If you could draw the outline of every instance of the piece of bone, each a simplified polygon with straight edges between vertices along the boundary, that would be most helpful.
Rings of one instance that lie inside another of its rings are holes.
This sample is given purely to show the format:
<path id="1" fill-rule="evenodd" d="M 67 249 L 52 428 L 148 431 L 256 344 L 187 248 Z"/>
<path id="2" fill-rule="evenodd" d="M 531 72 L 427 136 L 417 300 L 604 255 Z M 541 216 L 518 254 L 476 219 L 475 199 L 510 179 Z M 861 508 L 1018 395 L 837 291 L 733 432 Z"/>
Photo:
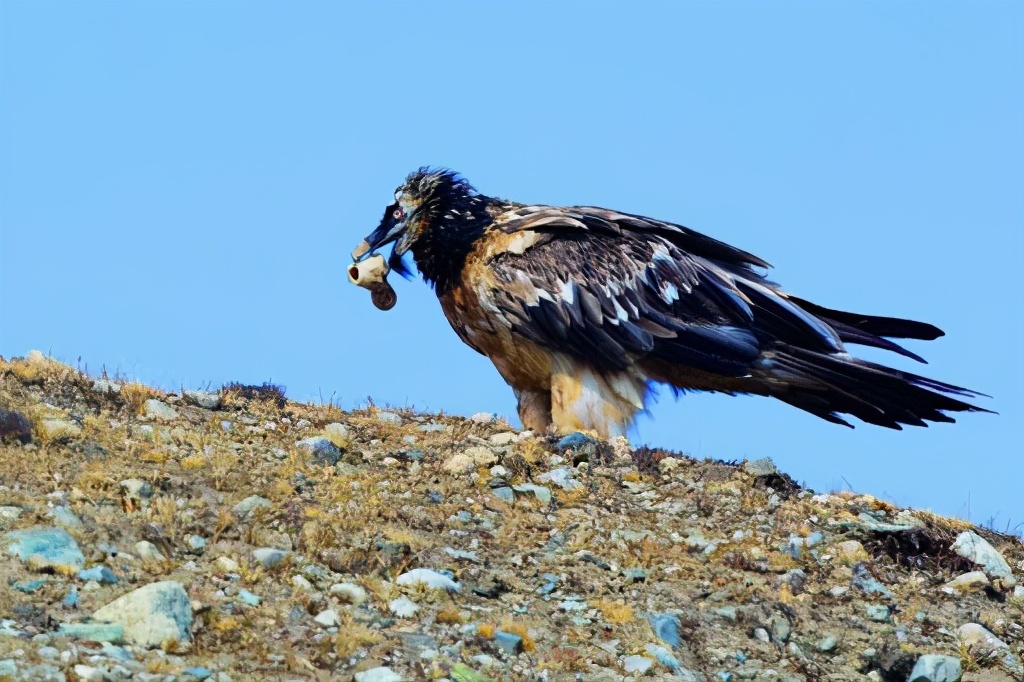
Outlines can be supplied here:
<path id="1" fill-rule="evenodd" d="M 361 256 L 362 256 L 370 250 L 370 244 L 364 239 L 356 248 L 351 254 L 353 261 L 358 261 Z"/>
<path id="2" fill-rule="evenodd" d="M 390 269 L 382 255 L 377 254 L 361 262 L 351 264 L 348 269 L 349 280 L 358 286 L 368 289 L 371 293 L 371 300 L 378 309 L 386 311 L 391 309 L 397 302 L 397 295 L 386 279 Z"/>

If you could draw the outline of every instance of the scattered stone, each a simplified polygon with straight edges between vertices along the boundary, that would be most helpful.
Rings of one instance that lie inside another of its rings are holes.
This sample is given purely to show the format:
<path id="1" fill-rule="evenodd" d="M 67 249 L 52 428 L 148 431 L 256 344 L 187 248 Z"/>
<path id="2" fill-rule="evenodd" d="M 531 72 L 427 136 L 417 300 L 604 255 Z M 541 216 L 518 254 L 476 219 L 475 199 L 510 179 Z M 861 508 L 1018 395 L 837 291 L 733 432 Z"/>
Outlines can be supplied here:
<path id="1" fill-rule="evenodd" d="M 566 467 L 560 467 L 545 473 L 537 477 L 538 481 L 552 483 L 565 490 L 572 490 L 584 487 L 581 483 L 573 478 L 573 470 Z"/>
<path id="2" fill-rule="evenodd" d="M 52 571 L 63 574 L 72 574 L 84 568 L 85 558 L 76 541 L 64 529 L 50 528 L 36 528 L 9 532 L 3 536 L 3 543 L 9 552 L 27 564 L 30 569 L 38 571 Z"/>
<path id="3" fill-rule="evenodd" d="M 349 440 L 350 434 L 348 427 L 344 424 L 337 422 L 327 424 L 324 428 L 324 433 L 328 438 L 337 443 Z"/>
<path id="4" fill-rule="evenodd" d="M 122 624 L 112 623 L 61 623 L 57 632 L 62 635 L 72 639 L 78 639 L 95 642 L 120 643 L 125 640 L 125 628 Z"/>
<path id="5" fill-rule="evenodd" d="M 15 582 L 13 586 L 15 590 L 28 594 L 33 594 L 43 587 L 48 581 L 44 579 L 34 579 L 36 580 L 22 581 Z"/>
<path id="6" fill-rule="evenodd" d="M 960 659 L 952 656 L 930 654 L 919 657 L 909 677 L 907 682 L 956 682 L 961 679 L 962 667 Z"/>
<path id="7" fill-rule="evenodd" d="M 314 462 L 320 464 L 335 465 L 340 461 L 342 453 L 339 447 L 328 438 L 324 436 L 315 436 L 304 439 L 295 442 L 296 447 L 312 455 Z"/>
<path id="8" fill-rule="evenodd" d="M 178 418 L 178 413 L 174 408 L 157 399 L 148 399 L 145 403 L 145 414 L 147 418 L 167 421 L 171 421 Z"/>
<path id="9" fill-rule="evenodd" d="M 516 441 L 518 437 L 516 433 L 512 432 L 504 432 L 495 434 L 490 437 L 489 441 L 492 445 L 499 446 L 506 446 L 511 444 Z"/>
<path id="10" fill-rule="evenodd" d="M 467 474 L 481 467 L 489 467 L 498 461 L 497 455 L 488 448 L 481 446 L 472 446 L 448 458 L 443 465 L 444 470 L 455 475 Z"/>
<path id="11" fill-rule="evenodd" d="M 643 675 L 647 673 L 653 665 L 654 661 L 646 656 L 636 655 L 630 655 L 623 658 L 623 669 L 626 674 L 631 674 L 636 673 Z"/>
<path id="12" fill-rule="evenodd" d="M 552 498 L 552 494 L 549 488 L 528 483 L 514 486 L 511 488 L 516 492 L 524 494 L 532 494 L 543 504 L 550 504 Z"/>
<path id="13" fill-rule="evenodd" d="M 647 618 L 657 639 L 672 647 L 680 646 L 682 640 L 679 631 L 680 625 L 680 621 L 678 617 L 672 614 L 650 614 Z"/>
<path id="14" fill-rule="evenodd" d="M 770 457 L 766 457 L 759 459 L 746 462 L 744 467 L 749 474 L 755 477 L 771 476 L 779 474 L 779 470 Z"/>
<path id="15" fill-rule="evenodd" d="M 205 409 L 214 410 L 220 406 L 222 396 L 218 393 L 214 393 L 198 390 L 191 390 L 183 392 L 183 398 L 188 402 L 192 404 Z"/>
<path id="16" fill-rule="evenodd" d="M 143 540 L 136 543 L 135 548 L 136 555 L 143 561 L 150 561 L 161 562 L 166 560 L 166 558 L 156 545 L 146 540 Z"/>
<path id="17" fill-rule="evenodd" d="M 4 522 L 15 521 L 21 516 L 22 512 L 21 508 L 13 506 L 0 506 L 0 522 Z"/>
<path id="18" fill-rule="evenodd" d="M 478 424 L 489 424 L 496 421 L 497 415 L 493 413 L 481 412 L 472 415 L 469 419 Z"/>
<path id="19" fill-rule="evenodd" d="M 122 480 L 120 483 L 121 490 L 124 497 L 139 503 L 153 496 L 154 490 L 151 484 L 147 481 L 136 478 Z"/>
<path id="20" fill-rule="evenodd" d="M 377 421 L 384 423 L 397 424 L 401 424 L 402 420 L 401 416 L 393 412 L 387 411 L 378 411 L 376 414 Z"/>
<path id="21" fill-rule="evenodd" d="M 663 646 L 652 644 L 647 644 L 645 649 L 648 654 L 654 656 L 655 660 L 663 665 L 673 671 L 681 671 L 682 667 L 678 660 L 668 649 Z M 690 672 L 691 680 L 693 674 Z"/>
<path id="22" fill-rule="evenodd" d="M 325 627 L 337 627 L 341 622 L 338 613 L 332 609 L 328 609 L 321 612 L 314 618 L 315 622 Z"/>
<path id="23" fill-rule="evenodd" d="M 521 636 L 501 630 L 496 630 L 494 637 L 494 642 L 498 648 L 507 654 L 512 655 L 518 655 L 523 649 L 523 640 Z"/>
<path id="24" fill-rule="evenodd" d="M 198 555 L 203 553 L 208 543 L 206 539 L 200 536 L 191 534 L 185 536 L 185 542 L 190 553 Z"/>
<path id="25" fill-rule="evenodd" d="M 853 575 L 851 581 L 852 586 L 858 589 L 866 595 L 879 595 L 885 598 L 891 598 L 891 591 L 872 575 L 867 565 L 863 562 L 855 565 L 853 569 Z"/>
<path id="26" fill-rule="evenodd" d="M 990 586 L 990 582 L 984 572 L 980 571 L 973 571 L 961 575 L 949 581 L 943 586 L 942 591 L 949 594 L 961 594 L 979 591 L 983 591 L 986 587 Z"/>
<path id="27" fill-rule="evenodd" d="M 419 605 L 412 601 L 407 596 L 402 596 L 389 602 L 389 610 L 394 614 L 402 618 L 410 618 L 417 613 L 420 609 Z"/>
<path id="28" fill-rule="evenodd" d="M 997 637 L 983 626 L 977 623 L 966 623 L 958 628 L 957 632 L 962 643 L 976 655 L 983 656 L 990 656 L 994 654 L 1000 649 L 1008 649 L 1008 645 Z"/>
<path id="29" fill-rule="evenodd" d="M 244 499 L 238 503 L 232 508 L 232 512 L 238 517 L 245 520 L 257 510 L 271 508 L 271 501 L 258 495 L 253 495 Z"/>
<path id="30" fill-rule="evenodd" d="M 64 419 L 56 418 L 44 418 L 39 423 L 40 433 L 46 440 L 55 441 L 59 441 L 78 436 L 81 432 L 81 428 L 76 422 Z"/>
<path id="31" fill-rule="evenodd" d="M 239 565 L 235 560 L 225 556 L 220 556 L 214 561 L 214 565 L 217 570 L 222 573 L 237 573 L 241 567 Z"/>
<path id="32" fill-rule="evenodd" d="M 445 547 L 443 552 L 455 559 L 460 560 L 468 561 L 476 563 L 480 563 L 479 557 L 473 552 L 469 552 L 449 547 Z"/>
<path id="33" fill-rule="evenodd" d="M 123 625 L 126 640 L 137 645 L 151 648 L 155 647 L 188 648 L 191 642 L 192 607 L 187 593 L 179 582 L 163 581 L 146 585 L 127 594 L 94 612 L 92 617 L 96 621 Z"/>
<path id="34" fill-rule="evenodd" d="M 342 603 L 349 603 L 357 606 L 366 602 L 368 598 L 366 590 L 360 586 L 354 583 L 340 583 L 331 586 L 330 593 L 338 598 Z"/>
<path id="35" fill-rule="evenodd" d="M 262 598 L 246 589 L 240 588 L 237 595 L 240 601 L 249 606 L 259 606 L 262 602 Z"/>
<path id="36" fill-rule="evenodd" d="M 8 678 L 15 679 L 18 673 L 18 668 L 16 662 L 12 659 L 4 659 L 0 661 L 0 679 Z"/>
<path id="37" fill-rule="evenodd" d="M 82 520 L 67 506 L 61 505 L 52 508 L 49 512 L 49 517 L 56 523 L 70 530 L 80 530 L 84 528 Z"/>
<path id="38" fill-rule="evenodd" d="M 275 568 L 279 566 L 291 552 L 287 552 L 284 550 L 274 549 L 271 547 L 262 547 L 256 550 L 253 550 L 252 555 L 253 559 L 258 563 L 265 568 Z"/>
<path id="39" fill-rule="evenodd" d="M 431 589 L 439 589 L 451 592 L 459 592 L 460 588 L 459 584 L 447 576 L 432 570 L 424 568 L 417 568 L 399 575 L 396 581 L 397 585 L 405 585 L 422 584 Z"/>
<path id="40" fill-rule="evenodd" d="M 885 605 L 868 605 L 866 608 L 866 614 L 869 619 L 876 622 L 889 622 L 891 613 L 889 606 Z"/>
<path id="41" fill-rule="evenodd" d="M 818 642 L 817 647 L 818 650 L 825 653 L 834 651 L 838 647 L 839 639 L 834 635 L 830 634 L 825 636 Z"/>
<path id="42" fill-rule="evenodd" d="M 402 682 L 403 677 L 385 665 L 360 672 L 355 673 L 354 678 L 356 682 Z"/>
<path id="43" fill-rule="evenodd" d="M 833 549 L 834 555 L 841 563 L 848 564 L 852 564 L 869 561 L 870 557 L 860 542 L 856 540 L 847 540 L 836 544 Z"/>
<path id="44" fill-rule="evenodd" d="M 964 531 L 957 538 L 951 548 L 961 556 L 980 566 L 987 576 L 992 579 L 1001 579 L 1004 585 L 1011 587 L 1017 583 L 1008 564 L 1001 554 L 983 538 L 972 531 Z"/>
<path id="45" fill-rule="evenodd" d="M 118 582 L 118 578 L 110 568 L 104 565 L 99 565 L 85 570 L 79 571 L 78 578 L 85 581 L 94 581 L 103 584 L 113 584 Z"/>
<path id="46" fill-rule="evenodd" d="M 511 487 L 505 486 L 500 486 L 502 487 L 493 488 L 491 492 L 497 497 L 502 500 L 509 503 L 514 502 L 515 494 Z"/>

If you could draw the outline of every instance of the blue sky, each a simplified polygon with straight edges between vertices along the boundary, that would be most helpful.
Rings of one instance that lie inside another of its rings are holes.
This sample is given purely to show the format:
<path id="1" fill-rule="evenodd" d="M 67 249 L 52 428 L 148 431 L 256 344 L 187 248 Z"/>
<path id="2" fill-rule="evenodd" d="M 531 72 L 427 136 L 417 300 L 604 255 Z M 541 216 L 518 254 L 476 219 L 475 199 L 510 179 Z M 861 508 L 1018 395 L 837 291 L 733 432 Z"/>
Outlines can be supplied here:
<path id="1" fill-rule="evenodd" d="M 1024 6 L 1020 3 L 549 3 L 545 4 L 281 2 L 26 3 L 0 3 L 0 294 L 0 354 L 9 357 L 36 347 L 96 372 L 105 367 L 165 388 L 274 380 L 294 399 L 333 398 L 347 408 L 374 401 L 461 414 L 490 410 L 515 419 L 514 397 L 487 361 L 457 341 L 424 283 L 397 281 L 398 307 L 384 314 L 344 278 L 349 252 L 372 229 L 406 173 L 424 164 L 454 167 L 485 193 L 526 202 L 599 205 L 679 222 L 758 254 L 776 266 L 771 275 L 791 292 L 830 307 L 924 319 L 948 332 L 936 343 L 911 342 L 930 362 L 924 373 L 991 394 L 982 404 L 1002 414 L 964 416 L 957 424 L 895 432 L 864 425 L 845 430 L 768 399 L 691 395 L 676 401 L 667 393 L 639 423 L 635 440 L 723 459 L 772 457 L 787 473 L 821 491 L 851 487 L 888 500 L 1002 525 L 1024 523 L 1024 305 L 1024 69 Z M 914 362 L 865 351 L 864 356 L 914 370 Z"/>

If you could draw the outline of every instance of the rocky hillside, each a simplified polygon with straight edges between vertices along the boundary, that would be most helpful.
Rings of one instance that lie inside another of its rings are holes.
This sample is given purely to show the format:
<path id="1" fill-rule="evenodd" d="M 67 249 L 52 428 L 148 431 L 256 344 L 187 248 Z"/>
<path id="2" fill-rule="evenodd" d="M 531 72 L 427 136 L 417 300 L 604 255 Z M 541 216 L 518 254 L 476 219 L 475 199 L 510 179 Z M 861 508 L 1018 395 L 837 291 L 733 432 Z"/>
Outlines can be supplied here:
<path id="1" fill-rule="evenodd" d="M 92 378 L 34 352 L 0 366 L 0 679 L 79 680 L 453 680 L 658 678 L 707 681 L 842 680 L 1007 682 L 1024 678 L 1024 547 L 1020 540 L 918 510 L 899 509 L 868 495 L 806 491 L 768 462 L 698 461 L 677 453 L 599 442 L 579 433 L 562 439 L 517 431 L 485 414 L 464 418 L 374 408 L 346 413 L 331 405 L 291 403 L 276 387 L 229 385 L 218 391 L 169 394 L 135 383 Z"/>

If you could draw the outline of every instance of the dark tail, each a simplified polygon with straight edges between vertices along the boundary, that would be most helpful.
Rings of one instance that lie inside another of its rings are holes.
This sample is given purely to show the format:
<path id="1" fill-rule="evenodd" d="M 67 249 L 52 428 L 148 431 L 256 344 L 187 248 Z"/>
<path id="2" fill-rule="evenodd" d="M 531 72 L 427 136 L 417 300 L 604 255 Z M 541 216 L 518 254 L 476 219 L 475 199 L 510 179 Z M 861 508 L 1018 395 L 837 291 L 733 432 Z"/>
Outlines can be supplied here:
<path id="1" fill-rule="evenodd" d="M 868 423 L 900 430 L 902 424 L 927 427 L 927 422 L 955 422 L 946 412 L 992 412 L 963 401 L 954 396 L 970 398 L 985 395 L 973 391 L 848 356 L 819 353 L 780 343 L 774 350 L 763 357 L 760 375 L 769 395 L 831 422 L 853 427 L 838 414 L 848 414 Z M 863 331 L 882 341 L 877 335 L 886 330 L 894 337 L 898 329 L 909 338 L 927 338 L 922 334 L 941 331 L 928 325 L 889 318 L 875 318 L 838 313 L 849 318 L 862 318 L 862 325 L 858 327 L 839 321 L 846 326 Z M 836 312 L 818 308 L 813 313 L 834 322 L 828 315 Z"/>

